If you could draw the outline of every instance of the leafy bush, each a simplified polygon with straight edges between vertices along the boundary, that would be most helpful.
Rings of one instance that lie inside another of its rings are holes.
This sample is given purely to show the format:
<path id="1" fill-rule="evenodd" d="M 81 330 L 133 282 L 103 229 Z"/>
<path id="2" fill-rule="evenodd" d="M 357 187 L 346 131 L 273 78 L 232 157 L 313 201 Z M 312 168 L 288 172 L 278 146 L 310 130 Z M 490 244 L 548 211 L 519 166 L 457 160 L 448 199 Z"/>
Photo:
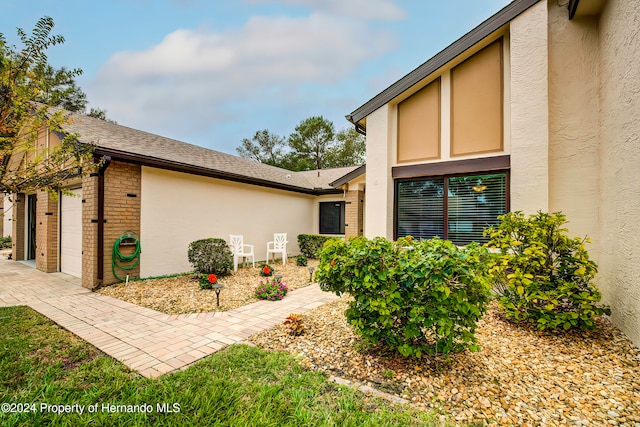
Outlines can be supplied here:
<path id="1" fill-rule="evenodd" d="M 213 289 L 213 285 L 217 283 L 217 278 L 215 274 L 202 274 L 200 275 L 199 276 L 199 282 L 200 288 L 204 290 L 208 290 Z"/>
<path id="2" fill-rule="evenodd" d="M 12 240 L 11 236 L 7 236 L 3 237 L 0 237 L 0 249 L 12 248 Z M 0 220 L 2 220 L 1 217 Z"/>
<path id="3" fill-rule="evenodd" d="M 219 276 L 229 275 L 233 267 L 233 261 L 232 254 L 227 244 L 223 239 L 217 238 L 208 238 L 191 242 L 188 249 L 188 259 L 196 272 L 202 274 L 215 274 Z"/>
<path id="4" fill-rule="evenodd" d="M 314 259 L 319 257 L 319 253 L 322 249 L 325 242 L 331 240 L 343 240 L 342 238 L 333 236 L 329 236 L 310 234 L 301 234 L 297 236 L 299 248 L 302 254 L 308 258 Z"/>
<path id="5" fill-rule="evenodd" d="M 307 257 L 303 255 L 300 255 L 296 257 L 296 265 L 299 266 L 307 266 L 308 262 Z"/>
<path id="6" fill-rule="evenodd" d="M 290 334 L 296 336 L 301 335 L 304 331 L 303 320 L 303 316 L 299 314 L 292 313 L 285 319 L 284 324 L 289 328 Z"/>
<path id="7" fill-rule="evenodd" d="M 289 290 L 285 282 L 279 282 L 275 279 L 271 279 L 265 282 L 261 281 L 260 280 L 260 284 L 255 288 L 255 295 L 257 299 L 264 300 L 269 300 L 271 301 L 282 300 Z"/>
<path id="8" fill-rule="evenodd" d="M 272 267 L 267 264 L 264 264 L 260 266 L 260 276 L 265 277 L 270 277 L 273 275 L 274 271 Z"/>
<path id="9" fill-rule="evenodd" d="M 566 216 L 559 212 L 551 214 L 539 212 L 528 217 L 519 211 L 500 216 L 501 223 L 496 227 L 488 228 L 485 233 L 490 239 L 486 246 L 500 250 L 500 255 L 491 266 L 495 279 L 499 305 L 507 318 L 516 321 L 532 321 L 540 329 L 572 328 L 591 329 L 595 327 L 595 319 L 602 314 L 610 314 L 610 309 L 605 306 L 597 306 L 602 295 L 591 282 L 597 272 L 597 265 L 590 260 L 585 245 L 590 239 L 573 238 L 567 237 L 567 229 L 562 227 L 566 222 Z"/>
<path id="10" fill-rule="evenodd" d="M 487 250 L 474 243 L 464 248 L 459 248 L 449 241 L 437 239 L 415 241 L 410 237 L 403 238 L 394 243 L 382 238 L 368 239 L 360 237 L 347 243 L 341 240 L 329 241 L 322 252 L 316 278 L 323 290 L 333 291 L 338 294 L 348 293 L 354 298 L 345 313 L 348 321 L 365 341 L 375 344 L 381 344 L 399 351 L 402 355 L 419 357 L 424 353 L 445 353 L 466 349 L 477 350 L 475 332 L 477 322 L 483 315 L 490 292 L 487 261 L 489 255 Z"/>

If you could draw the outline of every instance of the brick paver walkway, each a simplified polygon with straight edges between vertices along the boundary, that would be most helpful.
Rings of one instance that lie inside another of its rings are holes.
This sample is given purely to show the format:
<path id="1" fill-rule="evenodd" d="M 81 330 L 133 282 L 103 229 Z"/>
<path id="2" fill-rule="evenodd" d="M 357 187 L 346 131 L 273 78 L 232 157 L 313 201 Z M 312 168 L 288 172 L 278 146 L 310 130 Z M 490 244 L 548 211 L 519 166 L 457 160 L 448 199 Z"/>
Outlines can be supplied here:
<path id="1" fill-rule="evenodd" d="M 203 357 L 213 353 L 228 345 L 242 341 L 251 335 L 281 322 L 291 313 L 303 313 L 338 298 L 333 294 L 321 291 L 317 284 L 292 291 L 280 302 L 261 301 L 228 312 L 169 315 L 96 293 L 81 287 L 79 279 L 60 273 L 47 274 L 3 257 L 0 261 L 0 306 L 27 305 L 51 319 L 60 325 L 146 377 L 155 377 L 184 367 Z"/>

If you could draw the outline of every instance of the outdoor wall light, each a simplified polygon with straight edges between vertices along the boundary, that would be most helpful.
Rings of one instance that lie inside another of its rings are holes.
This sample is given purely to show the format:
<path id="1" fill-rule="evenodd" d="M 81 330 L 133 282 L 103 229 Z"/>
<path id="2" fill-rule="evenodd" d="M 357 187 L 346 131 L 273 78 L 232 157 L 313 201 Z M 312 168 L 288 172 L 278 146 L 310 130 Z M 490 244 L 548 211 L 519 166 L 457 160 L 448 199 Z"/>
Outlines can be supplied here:
<path id="1" fill-rule="evenodd" d="M 216 284 L 213 284 L 212 289 L 215 290 L 216 294 L 217 307 L 218 306 L 219 308 L 219 297 L 220 293 L 223 288 L 223 286 L 218 283 L 214 283 Z"/>
<path id="2" fill-rule="evenodd" d="M 313 266 L 309 266 L 311 267 L 308 267 L 308 269 L 310 273 L 310 283 L 313 282 L 313 273 L 315 269 Z"/>

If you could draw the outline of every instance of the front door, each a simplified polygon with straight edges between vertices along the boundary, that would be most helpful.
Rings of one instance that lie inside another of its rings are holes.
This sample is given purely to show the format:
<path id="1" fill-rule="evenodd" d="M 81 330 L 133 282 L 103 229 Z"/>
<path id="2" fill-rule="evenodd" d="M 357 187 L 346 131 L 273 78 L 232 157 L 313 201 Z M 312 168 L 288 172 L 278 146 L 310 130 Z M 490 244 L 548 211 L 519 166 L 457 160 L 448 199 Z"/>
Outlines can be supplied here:
<path id="1" fill-rule="evenodd" d="M 36 258 L 36 209 L 37 195 L 33 194 L 28 196 L 27 203 L 27 246 L 26 255 L 25 259 L 32 260 Z"/>

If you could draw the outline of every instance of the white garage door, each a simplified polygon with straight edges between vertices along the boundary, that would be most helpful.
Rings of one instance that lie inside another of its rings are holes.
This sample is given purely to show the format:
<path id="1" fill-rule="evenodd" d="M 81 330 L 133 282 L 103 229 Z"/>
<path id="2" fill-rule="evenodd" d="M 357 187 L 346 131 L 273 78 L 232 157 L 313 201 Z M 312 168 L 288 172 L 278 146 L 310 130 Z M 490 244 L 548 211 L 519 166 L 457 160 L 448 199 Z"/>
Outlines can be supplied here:
<path id="1" fill-rule="evenodd" d="M 82 203 L 81 201 L 82 189 L 71 190 L 76 196 L 61 195 L 61 222 L 60 233 L 61 239 L 60 254 L 61 272 L 77 277 L 81 277 L 82 267 Z"/>

